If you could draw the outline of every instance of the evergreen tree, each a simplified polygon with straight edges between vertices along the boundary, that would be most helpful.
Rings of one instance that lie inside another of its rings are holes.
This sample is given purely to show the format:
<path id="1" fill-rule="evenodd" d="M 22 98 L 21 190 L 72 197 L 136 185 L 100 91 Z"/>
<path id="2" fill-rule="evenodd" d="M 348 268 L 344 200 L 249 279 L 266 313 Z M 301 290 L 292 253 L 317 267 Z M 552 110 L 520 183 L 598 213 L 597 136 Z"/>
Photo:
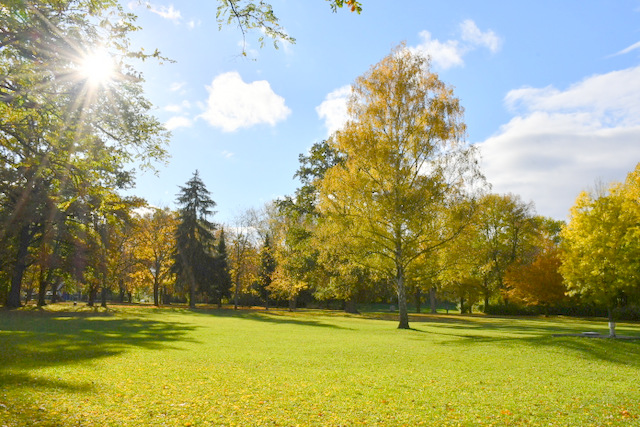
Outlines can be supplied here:
<path id="1" fill-rule="evenodd" d="M 188 291 L 189 307 L 195 308 L 195 297 L 197 291 L 209 293 L 214 279 L 213 271 L 215 260 L 213 255 L 215 238 L 214 239 L 215 224 L 209 221 L 208 217 L 216 212 L 211 210 L 217 205 L 210 197 L 210 193 L 205 186 L 196 170 L 193 176 L 179 192 L 177 202 L 180 207 L 178 212 L 179 220 L 176 232 L 176 244 L 173 257 L 174 261 L 172 268 L 177 277 L 177 285 Z"/>
<path id="2" fill-rule="evenodd" d="M 222 229 L 220 233 L 216 247 L 216 252 L 213 267 L 213 275 L 214 280 L 210 289 L 210 295 L 217 303 L 220 309 L 222 298 L 231 296 L 230 294 L 232 283 L 228 259 L 224 230 Z"/>

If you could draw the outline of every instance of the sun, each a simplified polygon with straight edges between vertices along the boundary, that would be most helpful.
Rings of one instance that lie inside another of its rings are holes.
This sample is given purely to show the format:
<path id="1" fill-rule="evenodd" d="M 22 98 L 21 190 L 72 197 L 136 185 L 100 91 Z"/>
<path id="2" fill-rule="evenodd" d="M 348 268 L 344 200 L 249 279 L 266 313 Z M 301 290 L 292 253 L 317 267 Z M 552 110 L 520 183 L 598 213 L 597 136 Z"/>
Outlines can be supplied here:
<path id="1" fill-rule="evenodd" d="M 79 72 L 82 78 L 87 80 L 88 84 L 92 85 L 92 86 L 105 85 L 112 81 L 115 75 L 115 65 L 113 57 L 106 50 L 96 50 L 96 51 L 89 53 L 82 58 L 79 65 Z"/>

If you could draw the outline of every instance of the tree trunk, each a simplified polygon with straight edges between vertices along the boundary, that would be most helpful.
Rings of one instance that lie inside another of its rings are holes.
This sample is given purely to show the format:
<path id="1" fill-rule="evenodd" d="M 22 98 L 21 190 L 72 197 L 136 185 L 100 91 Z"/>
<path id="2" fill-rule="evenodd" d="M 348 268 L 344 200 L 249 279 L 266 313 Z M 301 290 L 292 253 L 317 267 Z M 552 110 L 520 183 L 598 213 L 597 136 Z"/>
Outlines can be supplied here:
<path id="1" fill-rule="evenodd" d="M 345 299 L 344 311 L 347 313 L 354 314 L 359 314 L 359 313 L 356 306 L 356 302 L 354 298 L 353 297 L 351 298 Z"/>
<path id="2" fill-rule="evenodd" d="M 55 279 L 50 281 L 51 287 L 52 296 L 51 297 L 51 304 L 59 302 L 58 289 L 60 282 L 60 280 L 57 276 Z"/>
<path id="3" fill-rule="evenodd" d="M 6 304 L 8 308 L 16 308 L 21 307 L 20 294 L 23 276 L 27 266 L 28 251 L 30 238 L 30 229 L 28 225 L 24 225 L 20 230 L 18 237 L 18 248 L 16 256 L 16 262 L 14 266 L 11 282 L 11 285 Z"/>
<path id="4" fill-rule="evenodd" d="M 289 299 L 289 311 L 292 312 L 296 310 L 296 303 L 297 297 L 296 295 L 292 295 Z"/>
<path id="5" fill-rule="evenodd" d="M 437 313 L 436 294 L 436 288 L 432 287 L 429 292 L 430 302 L 431 311 L 432 315 Z"/>
<path id="6" fill-rule="evenodd" d="M 490 294 L 486 293 L 484 295 L 484 310 L 483 308 L 484 313 L 487 313 L 489 306 L 489 295 Z"/>
<path id="7" fill-rule="evenodd" d="M 238 310 L 239 296 L 239 290 L 240 276 L 239 274 L 237 278 L 236 276 L 236 280 L 234 294 L 234 310 Z"/>
<path id="8" fill-rule="evenodd" d="M 421 290 L 418 286 L 416 289 L 415 295 L 416 305 L 416 313 L 421 313 L 421 301 L 422 297 Z"/>
<path id="9" fill-rule="evenodd" d="M 465 313 L 464 302 L 464 296 L 460 296 L 460 314 L 464 314 Z"/>
<path id="10" fill-rule="evenodd" d="M 613 311 L 612 307 L 609 306 L 607 309 L 608 313 L 609 334 L 610 339 L 611 338 L 615 338 L 616 337 L 615 328 L 615 322 L 613 316 Z"/>
<path id="11" fill-rule="evenodd" d="M 195 282 L 193 281 L 191 281 L 189 289 L 189 308 L 194 309 L 195 307 L 195 293 L 196 289 Z"/>
<path id="12" fill-rule="evenodd" d="M 44 277 L 41 277 L 39 281 L 38 297 L 37 304 L 38 307 L 42 307 L 46 305 L 46 299 L 45 301 L 47 286 L 48 285 Z"/>
<path id="13" fill-rule="evenodd" d="M 108 288 L 105 286 L 103 286 L 101 290 L 101 306 L 105 308 L 107 307 L 107 296 Z"/>
<path id="14" fill-rule="evenodd" d="M 33 295 L 33 287 L 31 286 L 29 286 L 26 291 L 25 299 L 25 303 L 23 304 L 27 305 L 31 299 Z"/>
<path id="15" fill-rule="evenodd" d="M 93 308 L 96 297 L 97 291 L 97 290 L 93 285 L 91 285 L 88 294 L 88 300 L 87 305 Z"/>
<path id="16" fill-rule="evenodd" d="M 154 306 L 159 307 L 159 284 L 157 275 L 154 275 L 153 291 L 154 295 Z"/>
<path id="17" fill-rule="evenodd" d="M 269 309 L 269 300 L 268 293 L 267 296 L 266 295 L 264 300 L 265 302 L 265 311 L 268 311 Z"/>
<path id="18" fill-rule="evenodd" d="M 410 329 L 409 324 L 408 312 L 407 305 L 406 292 L 404 280 L 404 273 L 401 267 L 398 267 L 396 280 L 397 286 L 398 301 L 399 317 L 399 322 L 398 329 Z"/>

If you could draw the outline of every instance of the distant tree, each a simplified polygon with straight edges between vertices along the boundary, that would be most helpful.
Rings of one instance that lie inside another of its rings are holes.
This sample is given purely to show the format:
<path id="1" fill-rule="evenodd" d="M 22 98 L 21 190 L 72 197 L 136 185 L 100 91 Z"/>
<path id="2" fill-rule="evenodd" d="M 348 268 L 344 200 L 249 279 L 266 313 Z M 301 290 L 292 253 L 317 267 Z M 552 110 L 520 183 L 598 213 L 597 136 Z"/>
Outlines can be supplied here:
<path id="1" fill-rule="evenodd" d="M 230 262 L 230 272 L 233 285 L 234 309 L 238 309 L 241 293 L 249 293 L 251 286 L 257 279 L 257 273 L 259 265 L 259 258 L 255 242 L 257 234 L 251 226 L 251 214 L 248 210 L 236 217 L 231 239 Z"/>
<path id="2" fill-rule="evenodd" d="M 195 307 L 196 292 L 200 291 L 209 292 L 214 278 L 212 272 L 215 261 L 213 254 L 215 241 L 214 233 L 216 226 L 207 218 L 215 213 L 211 210 L 217 205 L 210 197 L 210 193 L 200 178 L 198 171 L 195 171 L 191 179 L 181 188 L 176 202 L 180 207 L 178 211 L 178 224 L 176 230 L 176 245 L 174 250 L 172 271 L 177 277 L 177 282 L 187 291 L 190 309 Z"/>
<path id="3" fill-rule="evenodd" d="M 265 234 L 264 241 L 260 253 L 260 266 L 258 272 L 258 291 L 265 305 L 265 309 L 268 310 L 269 306 L 269 297 L 270 287 L 271 287 L 276 269 L 276 263 L 269 234 Z"/>
<path id="4" fill-rule="evenodd" d="M 226 247 L 226 242 L 224 229 L 221 229 L 219 234 L 214 256 L 213 271 L 212 270 L 213 282 L 210 288 L 209 294 L 217 303 L 219 308 L 221 307 L 222 299 L 230 296 L 232 281 L 230 270 L 228 253 Z"/>
<path id="5" fill-rule="evenodd" d="M 456 237 L 460 230 L 451 229 L 450 235 L 442 233 L 442 222 L 450 210 L 464 206 L 458 201 L 470 197 L 480 179 L 473 148 L 464 143 L 465 126 L 462 120 L 462 106 L 451 90 L 430 71 L 427 59 L 401 46 L 356 80 L 348 106 L 349 122 L 330 139 L 333 147 L 346 156 L 344 165 L 329 169 L 321 183 L 321 211 L 325 227 L 333 228 L 334 244 L 349 249 L 351 259 L 377 271 L 378 275 L 394 285 L 398 296 L 399 328 L 409 328 L 407 305 L 407 279 L 421 257 L 429 256 L 437 248 Z M 469 218 L 470 212 L 458 211 L 459 216 Z"/>
<path id="6" fill-rule="evenodd" d="M 488 307 L 493 297 L 498 301 L 501 297 L 504 303 L 508 303 L 508 295 L 504 277 L 508 268 L 513 264 L 527 259 L 536 253 L 537 234 L 536 221 L 533 211 L 533 204 L 523 202 L 519 196 L 511 194 L 488 194 L 480 199 L 478 212 L 475 218 L 474 248 L 478 261 L 479 272 L 481 276 L 485 311 Z"/>
<path id="7" fill-rule="evenodd" d="M 136 245 L 135 250 L 139 268 L 138 272 L 144 282 L 151 279 L 154 299 L 154 305 L 159 306 L 161 302 L 165 304 L 169 301 L 160 301 L 168 296 L 167 286 L 168 288 L 171 276 L 172 251 L 175 243 L 176 228 L 178 222 L 175 213 L 168 209 L 153 208 L 149 211 L 145 212 L 138 218 L 135 236 Z"/>

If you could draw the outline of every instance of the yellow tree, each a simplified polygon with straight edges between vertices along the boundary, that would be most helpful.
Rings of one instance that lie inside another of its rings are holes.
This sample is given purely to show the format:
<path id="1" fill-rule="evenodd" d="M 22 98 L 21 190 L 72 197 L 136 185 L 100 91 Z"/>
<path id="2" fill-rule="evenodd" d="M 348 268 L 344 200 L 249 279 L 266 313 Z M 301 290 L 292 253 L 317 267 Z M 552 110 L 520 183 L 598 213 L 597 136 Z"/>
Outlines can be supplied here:
<path id="1" fill-rule="evenodd" d="M 175 244 L 175 234 L 178 222 L 176 213 L 168 209 L 154 208 L 150 211 L 146 211 L 138 218 L 136 238 L 136 256 L 138 263 L 137 277 L 147 283 L 152 282 L 154 305 L 158 306 L 161 302 L 161 289 L 163 299 L 168 299 L 168 287 L 172 278 L 171 270 L 173 249 Z M 163 300 L 162 303 L 166 303 L 169 301 Z"/>
<path id="2" fill-rule="evenodd" d="M 325 227 L 331 227 L 337 243 L 347 248 L 355 261 L 373 269 L 396 287 L 399 310 L 399 328 L 409 328 L 406 291 L 406 280 L 419 258 L 428 256 L 439 246 L 455 237 L 459 231 L 441 227 L 443 219 L 452 207 L 465 205 L 458 202 L 466 198 L 480 178 L 473 150 L 464 143 L 466 129 L 462 119 L 463 110 L 452 89 L 444 84 L 429 68 L 429 60 L 401 45 L 355 81 L 348 107 L 349 119 L 343 129 L 332 135 L 331 144 L 346 157 L 344 164 L 329 169 L 320 184 L 320 207 Z"/>
<path id="3" fill-rule="evenodd" d="M 639 165 L 629 176 L 625 184 L 615 183 L 611 184 L 608 189 L 596 194 L 581 192 L 572 208 L 570 221 L 562 231 L 562 263 L 560 270 L 566 281 L 570 294 L 577 294 L 607 307 L 609 315 L 610 335 L 615 337 L 615 327 L 612 310 L 626 294 L 637 292 L 639 280 L 639 261 L 640 245 L 638 239 L 638 225 L 640 221 L 640 211 L 638 204 Z"/>

